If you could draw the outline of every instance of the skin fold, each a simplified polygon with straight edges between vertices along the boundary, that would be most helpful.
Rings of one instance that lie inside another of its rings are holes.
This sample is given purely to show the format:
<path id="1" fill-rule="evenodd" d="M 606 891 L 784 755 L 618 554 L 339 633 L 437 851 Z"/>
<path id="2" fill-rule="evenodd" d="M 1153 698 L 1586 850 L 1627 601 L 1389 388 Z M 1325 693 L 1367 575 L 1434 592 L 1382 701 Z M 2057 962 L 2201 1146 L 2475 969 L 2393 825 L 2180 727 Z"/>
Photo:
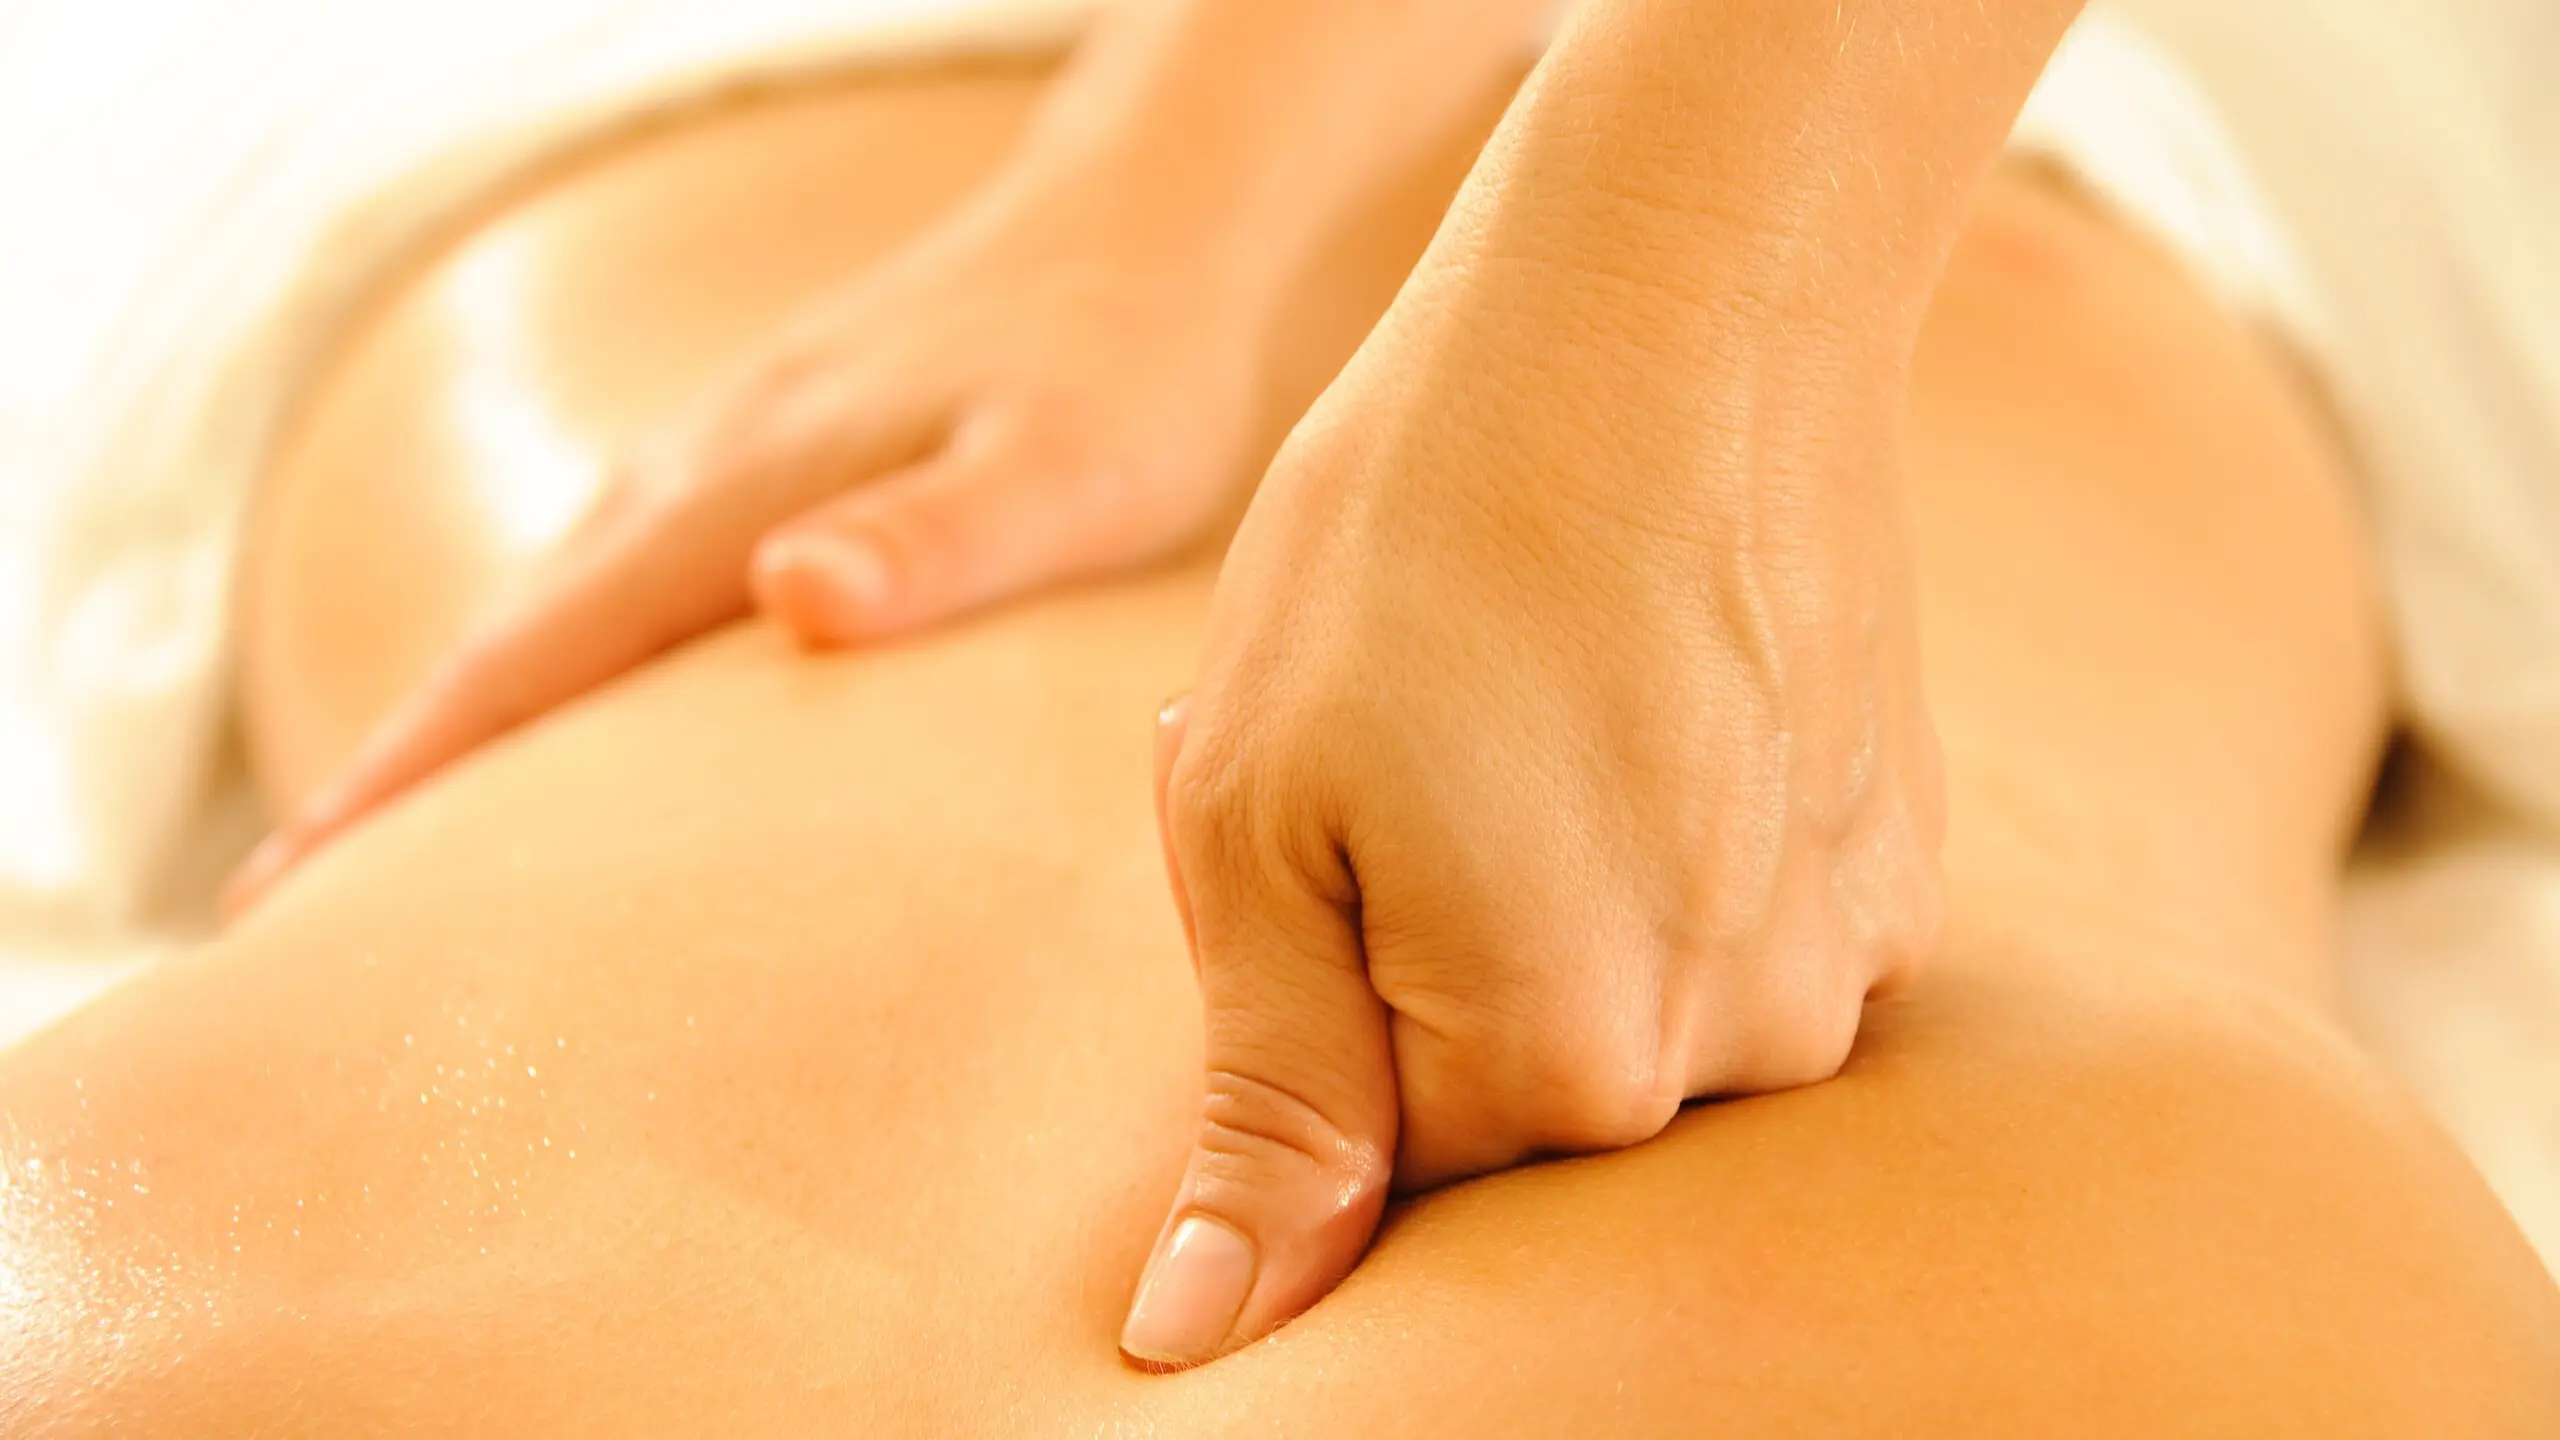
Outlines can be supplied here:
<path id="1" fill-rule="evenodd" d="M 214 948 L 159 969 L 0 1060 L 0 1432 L 36 1434 L 1920 1434 L 2543 1435 L 2560 1425 L 2560 1298 L 2477 1178 L 2326 1017 L 2326 917 L 2385 724 L 2378 641 L 2339 458 L 2280 358 L 2053 184 L 2008 174 L 1975 213 L 1924 330 L 1907 415 L 1918 632 L 1947 768 L 1946 931 L 1937 965 L 1869 1014 L 1839 1079 L 1774 1096 L 1686 1108 L 1654 1142 L 1448 1186 L 1401 1206 L 1343 1286 L 1265 1342 L 1176 1377 L 1131 1368 L 1114 1340 L 1198 1118 L 1201 997 L 1161 875 L 1147 714 L 1194 679 L 1215 556 L 1017 606 L 918 641 L 814 660 L 757 623 L 691 645 L 456 768 L 330 848 Z M 264 500 L 245 607 L 251 735 L 280 799 L 306 792 L 542 544 L 492 520 L 511 452 L 470 425 L 474 377 L 503 379 L 561 435 L 601 456 L 818 287 L 847 251 L 881 250 L 955 200 L 1002 151 L 1038 82 L 1000 73 L 865 83 L 696 117 L 511 204 L 385 302 L 307 409 Z M 1266 434 L 1308 402 L 1412 263 L 1486 122 L 1376 198 L 1300 278 L 1271 361 Z M 860 200 L 812 206 L 812 176 L 864 176 Z"/>

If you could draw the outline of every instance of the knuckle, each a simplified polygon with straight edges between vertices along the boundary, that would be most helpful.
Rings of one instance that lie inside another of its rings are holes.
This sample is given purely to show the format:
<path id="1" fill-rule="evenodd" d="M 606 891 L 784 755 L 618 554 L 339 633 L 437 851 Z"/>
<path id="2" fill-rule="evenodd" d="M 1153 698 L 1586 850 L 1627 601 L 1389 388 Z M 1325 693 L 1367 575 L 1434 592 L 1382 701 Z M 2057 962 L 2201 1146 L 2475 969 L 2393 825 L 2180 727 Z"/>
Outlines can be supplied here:
<path id="1" fill-rule="evenodd" d="M 1668 1125 L 1682 1103 L 1684 1087 L 1662 1070 L 1660 1044 L 1649 1042 L 1629 1027 L 1583 1026 L 1572 1039 L 1550 1039 L 1534 1046 L 1524 1078 L 1540 1112 L 1542 1138 L 1553 1147 L 1577 1150 L 1619 1149 L 1651 1138 Z"/>
<path id="2" fill-rule="evenodd" d="M 1254 811 L 1247 768 L 1241 757 L 1211 735 L 1204 735 L 1195 719 L 1192 735 L 1168 778 L 1166 796 L 1167 826 L 1185 864 L 1211 876 L 1233 876 L 1246 870 L 1253 845 L 1248 831 Z"/>
<path id="3" fill-rule="evenodd" d="M 948 485 L 929 488 L 895 485 L 855 492 L 836 514 L 837 523 L 857 534 L 893 578 L 902 578 L 916 571 L 919 557 L 949 551 L 962 528 L 962 514 L 968 496 Z"/>
<path id="4" fill-rule="evenodd" d="M 1081 397 L 1045 390 L 1008 396 L 980 414 L 976 422 L 976 440 L 992 450 L 1069 468 L 1100 450 L 1093 406 Z"/>
<path id="5" fill-rule="evenodd" d="M 1194 1182 L 1206 1201 L 1292 1191 L 1322 1191 L 1336 1211 L 1350 1211 L 1372 1202 L 1389 1184 L 1393 1158 L 1376 1139 L 1355 1134 L 1326 1116 L 1323 1110 L 1286 1085 L 1224 1068 L 1209 1072 L 1198 1140 Z"/>
<path id="6" fill-rule="evenodd" d="M 1762 1093 L 1799 1087 L 1833 1078 L 1844 1065 L 1853 1046 L 1861 1018 L 1860 998 L 1853 993 L 1810 998 L 1763 1007 L 1744 1029 L 1731 1057 L 1732 1089 L 1741 1093 Z"/>
<path id="7" fill-rule="evenodd" d="M 1898 911 L 1898 922 L 1887 930 L 1876 947 L 1870 993 L 1889 993 L 1905 987 L 1923 973 L 1936 953 L 1945 922 L 1943 887 L 1934 873 L 1926 873 L 1916 878 Z"/>
<path id="8" fill-rule="evenodd" d="M 1871 860 L 1860 870 L 1851 872 L 1851 884 L 1835 887 L 1833 929 L 1840 945 L 1849 953 L 1863 994 L 1889 992 L 1916 978 L 1936 947 L 1944 917 L 1943 880 L 1934 844 L 1925 842 L 1931 822 L 1905 807 L 1892 816 Z"/>
<path id="9" fill-rule="evenodd" d="M 1301 740 L 1295 727 L 1260 713 L 1252 702 L 1234 703 L 1231 693 L 1195 698 L 1184 742 L 1166 777 L 1163 801 L 1164 833 L 1194 900 L 1205 944 L 1211 931 L 1241 939 L 1235 927 L 1268 925 L 1273 918 L 1268 902 L 1278 897 L 1316 897 L 1344 906 L 1358 897 L 1341 845 L 1336 816 L 1323 798 L 1332 792 L 1322 749 Z M 1241 725 L 1224 717 L 1239 713 L 1252 716 Z"/>
<path id="10" fill-rule="evenodd" d="M 926 584 L 938 577 L 946 584 L 957 574 L 971 573 L 986 554 L 984 512 L 989 508 L 981 486 L 961 477 L 936 477 L 930 480 L 893 482 L 874 490 L 857 491 L 844 505 L 839 521 L 858 536 L 881 567 L 885 587 L 895 592 Z"/>
<path id="11" fill-rule="evenodd" d="M 1553 1132 L 1555 1142 L 1577 1149 L 1602 1150 L 1622 1148 L 1649 1140 L 1662 1131 L 1675 1116 L 1683 1100 L 1677 1090 L 1651 1081 L 1639 1081 L 1603 1067 L 1562 1091 Z"/>
<path id="12" fill-rule="evenodd" d="M 1059 397 L 1032 401 L 1009 417 L 990 440 L 1007 475 L 1006 489 L 1031 501 L 1063 541 L 1116 555 L 1137 553 L 1163 540 L 1165 528 L 1153 503 L 1155 488 L 1144 448 L 1119 441 L 1089 414 L 1089 407 Z"/>

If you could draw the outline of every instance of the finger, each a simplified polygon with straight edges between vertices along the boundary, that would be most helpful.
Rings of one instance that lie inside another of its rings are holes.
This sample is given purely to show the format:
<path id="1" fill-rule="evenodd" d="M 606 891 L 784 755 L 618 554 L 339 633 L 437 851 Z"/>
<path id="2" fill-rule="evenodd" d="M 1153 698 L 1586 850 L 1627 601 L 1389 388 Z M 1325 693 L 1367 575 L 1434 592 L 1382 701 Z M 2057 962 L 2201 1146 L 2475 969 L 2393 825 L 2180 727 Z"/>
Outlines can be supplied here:
<path id="1" fill-rule="evenodd" d="M 774 521 L 802 509 L 817 486 L 849 483 L 915 447 L 922 422 L 914 408 L 857 407 L 836 398 L 829 409 L 787 394 L 761 401 L 723 400 L 678 427 L 693 438 L 666 447 L 617 485 L 580 535 L 556 556 L 528 593 L 462 645 L 380 724 L 344 769 L 293 820 L 257 848 L 225 887 L 223 909 L 235 919 L 326 842 L 445 764 L 687 638 L 745 613 L 744 557 Z"/>
<path id="2" fill-rule="evenodd" d="M 962 443 L 926 462 L 830 500 L 774 530 L 755 552 L 752 584 L 758 605 L 811 645 L 832 646 L 881 639 L 950 618 L 1043 585 L 1139 558 L 1132 526 L 1108 523 L 1109 488 L 1081 463 L 1021 441 Z"/>
<path id="3" fill-rule="evenodd" d="M 301 861 L 360 819 L 446 764 L 679 642 L 746 611 L 734 544 L 720 562 L 704 557 L 684 516 L 653 507 L 575 554 L 435 670 L 373 733 L 338 777 L 250 858 L 225 892 L 226 912 L 239 915 Z"/>
<path id="4" fill-rule="evenodd" d="M 1123 1352 L 1149 1365 L 1182 1366 L 1211 1359 L 1303 1312 L 1349 1273 L 1374 1231 L 1387 1193 L 1397 1122 L 1395 1081 L 1383 1008 L 1366 981 L 1356 928 L 1340 901 L 1318 893 L 1251 835 L 1252 817 L 1187 785 L 1178 766 L 1170 796 L 1173 840 L 1196 916 L 1207 1034 L 1207 1081 L 1201 1128 L 1179 1190 L 1122 1332 Z"/>

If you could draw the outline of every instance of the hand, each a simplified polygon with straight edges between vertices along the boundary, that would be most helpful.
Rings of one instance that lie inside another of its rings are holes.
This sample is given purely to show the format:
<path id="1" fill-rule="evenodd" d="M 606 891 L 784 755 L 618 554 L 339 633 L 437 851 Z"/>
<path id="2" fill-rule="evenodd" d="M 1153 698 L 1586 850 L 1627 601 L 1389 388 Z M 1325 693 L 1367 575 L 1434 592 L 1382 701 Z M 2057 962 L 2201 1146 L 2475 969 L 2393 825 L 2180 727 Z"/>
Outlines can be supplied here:
<path id="1" fill-rule="evenodd" d="M 1263 301 L 1238 256 L 1168 242 L 1172 228 L 1132 208 L 1136 187 L 1007 179 L 792 327 L 710 392 L 625 474 L 597 516 L 511 605 L 470 639 L 381 726 L 340 778 L 243 868 L 230 896 L 235 912 L 329 836 L 466 751 L 756 604 L 813 646 L 886 638 L 1039 586 L 1150 560 L 1194 537 L 1233 497 L 1257 420 Z"/>
<path id="2" fill-rule="evenodd" d="M 1207 1088 L 1199 1139 L 1121 1341 L 1142 1362 L 1194 1364 L 1260 1336 L 1330 1291 L 1365 1249 L 1386 1197 L 1546 1154 L 1624 1147 L 1660 1132 L 1686 1097 L 1766 1092 L 1829 1078 L 1848 1056 L 1866 997 L 1911 975 L 1936 928 L 1942 805 L 1937 744 L 1923 704 L 1899 488 L 1899 375 L 1826 343 L 1827 330 L 1663 298 L 1630 308 L 1543 268 L 1427 267 L 1283 451 L 1248 512 L 1216 589 L 1199 690 L 1169 714 L 1158 763 L 1165 845 L 1205 996 Z"/>

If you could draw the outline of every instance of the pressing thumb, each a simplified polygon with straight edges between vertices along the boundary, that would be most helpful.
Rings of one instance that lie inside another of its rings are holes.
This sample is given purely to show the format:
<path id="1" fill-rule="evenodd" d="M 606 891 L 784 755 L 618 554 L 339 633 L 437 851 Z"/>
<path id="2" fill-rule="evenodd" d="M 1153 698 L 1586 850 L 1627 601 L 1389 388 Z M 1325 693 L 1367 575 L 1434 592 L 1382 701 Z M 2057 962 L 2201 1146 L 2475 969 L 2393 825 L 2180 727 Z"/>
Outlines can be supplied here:
<path id="1" fill-rule="evenodd" d="M 1283 856 L 1332 851 L 1275 829 L 1286 822 L 1253 811 L 1235 767 L 1219 767 L 1227 779 L 1204 784 L 1175 760 L 1161 798 L 1166 850 L 1187 908 L 1202 988 L 1206 1026 L 1206 1085 L 1198 1139 L 1121 1334 L 1123 1352 L 1148 1365 L 1179 1367 L 1214 1359 L 1295 1317 L 1336 1286 L 1357 1262 L 1378 1224 L 1397 1146 L 1398 1099 L 1386 1011 L 1367 980 L 1355 908 L 1323 892 Z"/>

